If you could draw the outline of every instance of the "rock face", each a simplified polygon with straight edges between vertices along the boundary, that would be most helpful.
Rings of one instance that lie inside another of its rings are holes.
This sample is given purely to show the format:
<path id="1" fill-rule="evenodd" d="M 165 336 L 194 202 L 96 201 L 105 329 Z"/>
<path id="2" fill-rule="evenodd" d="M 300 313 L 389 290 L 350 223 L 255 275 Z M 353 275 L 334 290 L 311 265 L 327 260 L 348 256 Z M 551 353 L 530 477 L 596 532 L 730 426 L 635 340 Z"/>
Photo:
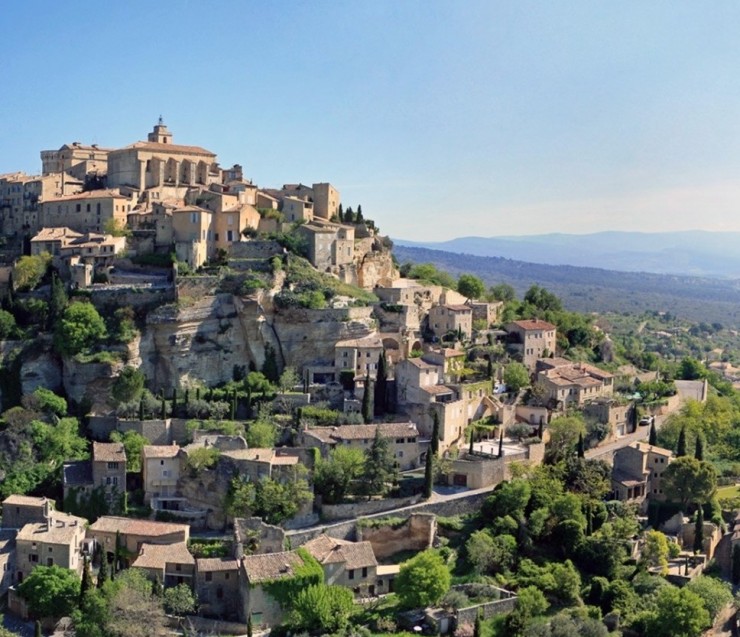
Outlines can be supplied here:
<path id="1" fill-rule="evenodd" d="M 63 359 L 62 375 L 64 388 L 69 399 L 78 403 L 87 402 L 92 403 L 92 413 L 100 413 L 110 410 L 111 406 L 108 401 L 113 380 L 123 368 L 125 364 L 120 361 L 108 363 L 81 363 L 72 357 Z"/>
<path id="2" fill-rule="evenodd" d="M 62 363 L 52 350 L 51 337 L 45 336 L 40 339 L 40 347 L 29 348 L 22 356 L 20 371 L 20 379 L 23 394 L 30 394 L 39 387 L 44 387 L 58 392 L 62 387 Z"/>
<path id="3" fill-rule="evenodd" d="M 186 387 L 198 382 L 213 386 L 233 379 L 234 367 L 248 364 L 250 360 L 243 331 L 232 296 L 227 294 L 202 297 L 187 307 L 164 306 L 147 316 L 147 326 L 139 345 L 141 368 L 147 377 L 153 390 L 171 390 L 173 386 Z"/>

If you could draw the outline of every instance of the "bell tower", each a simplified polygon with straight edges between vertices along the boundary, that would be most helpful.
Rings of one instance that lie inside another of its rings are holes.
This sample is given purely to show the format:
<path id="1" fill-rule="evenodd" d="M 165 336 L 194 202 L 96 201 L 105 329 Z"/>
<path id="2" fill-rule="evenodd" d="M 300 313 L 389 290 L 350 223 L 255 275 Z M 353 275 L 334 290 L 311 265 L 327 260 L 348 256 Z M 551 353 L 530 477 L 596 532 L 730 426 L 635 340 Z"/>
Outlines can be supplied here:
<path id="1" fill-rule="evenodd" d="M 148 141 L 163 144 L 172 144 L 172 135 L 164 123 L 161 114 L 158 121 L 158 122 L 154 127 L 152 132 L 148 134 Z"/>

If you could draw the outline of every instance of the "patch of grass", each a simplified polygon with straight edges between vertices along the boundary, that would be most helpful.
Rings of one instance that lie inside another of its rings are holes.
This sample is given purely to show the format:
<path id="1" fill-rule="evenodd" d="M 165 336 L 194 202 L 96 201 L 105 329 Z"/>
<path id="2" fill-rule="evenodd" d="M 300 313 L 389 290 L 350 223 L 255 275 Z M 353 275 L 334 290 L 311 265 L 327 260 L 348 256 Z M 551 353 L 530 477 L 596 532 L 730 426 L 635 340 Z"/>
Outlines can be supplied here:
<path id="1" fill-rule="evenodd" d="M 728 486 L 718 487 L 716 495 L 718 499 L 729 499 L 731 498 L 740 497 L 740 486 L 736 485 L 726 485 Z"/>

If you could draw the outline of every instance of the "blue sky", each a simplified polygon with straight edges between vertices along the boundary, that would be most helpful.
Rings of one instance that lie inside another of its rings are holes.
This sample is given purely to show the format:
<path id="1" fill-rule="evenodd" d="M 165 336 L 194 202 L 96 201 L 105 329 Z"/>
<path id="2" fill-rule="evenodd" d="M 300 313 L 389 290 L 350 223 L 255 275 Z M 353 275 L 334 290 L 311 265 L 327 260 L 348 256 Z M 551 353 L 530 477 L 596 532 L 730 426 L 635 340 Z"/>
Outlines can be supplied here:
<path id="1" fill-rule="evenodd" d="M 178 143 L 201 145 L 217 153 L 223 167 L 239 162 L 256 184 L 272 188 L 287 182 L 330 181 L 340 189 L 345 205 L 358 205 L 391 236 L 422 240 L 441 240 L 464 235 L 496 235 L 613 230 L 740 230 L 740 37 L 740 5 L 736 2 L 524 2 L 405 0 L 258 2 L 69 2 L 14 1 L 3 6 L 4 37 L 0 41 L 4 91 L 0 103 L 0 172 L 40 170 L 39 151 L 74 141 L 117 147 L 144 138 L 161 113 Z"/>

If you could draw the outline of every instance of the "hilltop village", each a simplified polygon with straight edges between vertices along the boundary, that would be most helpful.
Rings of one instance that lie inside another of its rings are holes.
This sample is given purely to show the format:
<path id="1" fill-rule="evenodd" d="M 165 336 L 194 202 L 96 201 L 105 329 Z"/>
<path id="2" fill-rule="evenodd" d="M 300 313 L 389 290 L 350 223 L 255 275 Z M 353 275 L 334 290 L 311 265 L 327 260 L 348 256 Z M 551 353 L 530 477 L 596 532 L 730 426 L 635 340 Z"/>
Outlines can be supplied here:
<path id="1" fill-rule="evenodd" d="M 419 630 L 431 633 L 518 635 L 697 635 L 732 604 L 728 580 L 740 580 L 740 536 L 731 510 L 717 504 L 718 468 L 738 459 L 728 437 L 739 424 L 735 389 L 691 357 L 665 366 L 629 355 L 590 318 L 564 311 L 556 297 L 534 284 L 520 301 L 506 285 L 486 287 L 471 274 L 455 279 L 429 265 L 396 263 L 391 242 L 357 202 L 350 205 L 330 183 L 257 187 L 239 165 L 221 169 L 213 151 L 179 144 L 161 119 L 144 140 L 114 150 L 75 142 L 41 153 L 41 175 L 0 175 L 0 297 L 0 398 L 3 414 L 0 429 L 0 591 L 10 616 L 38 621 L 38 629 L 76 635 L 222 634 L 291 630 L 318 634 L 367 635 Z M 679 621 L 670 613 L 685 606 Z"/>

